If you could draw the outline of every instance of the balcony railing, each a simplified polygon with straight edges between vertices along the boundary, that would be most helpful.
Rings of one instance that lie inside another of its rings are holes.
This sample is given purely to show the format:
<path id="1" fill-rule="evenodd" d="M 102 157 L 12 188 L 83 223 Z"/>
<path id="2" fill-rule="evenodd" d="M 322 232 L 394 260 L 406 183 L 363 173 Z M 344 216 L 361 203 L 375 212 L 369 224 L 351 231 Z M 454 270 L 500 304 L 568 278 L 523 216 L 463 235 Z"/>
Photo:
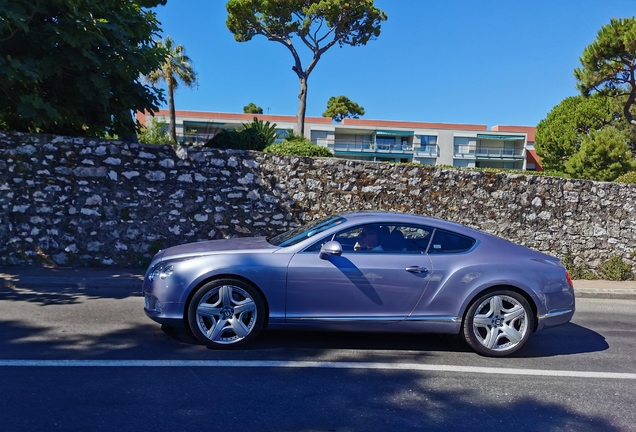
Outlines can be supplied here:
<path id="1" fill-rule="evenodd" d="M 182 134 L 177 134 L 177 141 L 181 143 L 205 143 L 211 139 L 214 135 L 214 133 L 186 133 Z"/>
<path id="2" fill-rule="evenodd" d="M 421 157 L 439 157 L 440 152 L 439 147 L 438 145 L 423 145 L 418 148 L 414 148 L 414 156 Z"/>
<path id="3" fill-rule="evenodd" d="M 377 153 L 384 153 L 413 154 L 413 146 L 410 144 L 398 144 L 376 143 Z"/>
<path id="4" fill-rule="evenodd" d="M 311 141 L 318 145 L 324 146 L 337 153 L 368 153 L 372 154 L 376 153 L 401 154 L 414 154 L 413 147 L 411 144 L 398 144 L 376 143 L 372 141 L 351 141 L 341 140 L 315 139 Z"/>
<path id="5" fill-rule="evenodd" d="M 525 154 L 523 148 L 506 148 L 486 147 L 460 146 L 455 145 L 454 148 L 454 157 L 459 158 L 482 159 L 523 159 Z"/>
<path id="6" fill-rule="evenodd" d="M 475 154 L 476 158 L 512 158 L 514 159 L 519 158 L 523 158 L 524 154 L 524 148 L 504 148 L 482 147 L 476 147 Z"/>
<path id="7" fill-rule="evenodd" d="M 374 143 L 366 141 L 344 141 L 322 140 L 318 140 L 318 144 L 328 147 L 331 150 L 335 152 L 367 152 L 374 153 Z"/>
<path id="8" fill-rule="evenodd" d="M 457 158 L 467 158 L 474 159 L 475 157 L 475 147 L 473 146 L 461 145 L 455 145 L 454 148 L 454 157 Z"/>

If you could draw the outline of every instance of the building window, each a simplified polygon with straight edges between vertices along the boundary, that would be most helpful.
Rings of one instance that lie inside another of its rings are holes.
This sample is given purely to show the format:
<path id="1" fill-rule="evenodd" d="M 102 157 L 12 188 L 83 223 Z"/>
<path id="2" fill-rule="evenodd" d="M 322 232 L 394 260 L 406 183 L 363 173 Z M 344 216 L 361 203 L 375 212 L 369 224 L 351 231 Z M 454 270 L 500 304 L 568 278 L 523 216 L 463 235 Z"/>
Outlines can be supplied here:
<path id="1" fill-rule="evenodd" d="M 377 144 L 381 144 L 392 145 L 396 143 L 396 141 L 395 137 L 377 136 L 376 138 L 376 142 Z"/>
<path id="2" fill-rule="evenodd" d="M 281 143 L 288 134 L 288 130 L 286 129 L 277 129 L 276 131 L 277 135 L 277 139 L 274 141 L 277 143 Z"/>
<path id="3" fill-rule="evenodd" d="M 434 145 L 437 144 L 437 136 L 429 135 L 418 135 L 419 138 L 422 146 L 430 145 Z"/>
<path id="4" fill-rule="evenodd" d="M 458 157 L 475 157 L 475 139 L 467 137 L 454 137 L 454 155 Z"/>
<path id="5" fill-rule="evenodd" d="M 335 134 L 335 142 L 352 143 L 368 143 L 372 141 L 371 135 L 366 135 L 344 134 Z"/>

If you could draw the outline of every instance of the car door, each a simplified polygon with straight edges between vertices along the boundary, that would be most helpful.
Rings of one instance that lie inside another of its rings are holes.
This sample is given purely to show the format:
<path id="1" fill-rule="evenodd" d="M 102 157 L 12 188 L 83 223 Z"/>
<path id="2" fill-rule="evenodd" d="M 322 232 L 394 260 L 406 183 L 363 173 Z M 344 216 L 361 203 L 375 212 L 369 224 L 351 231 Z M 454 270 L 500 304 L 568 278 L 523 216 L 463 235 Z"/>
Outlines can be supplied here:
<path id="1" fill-rule="evenodd" d="M 286 318 L 289 323 L 295 320 L 364 322 L 374 321 L 381 322 L 401 321 L 409 315 L 422 296 L 427 284 L 427 274 L 430 268 L 430 259 L 425 253 L 433 229 L 423 226 L 410 226 L 394 224 L 367 224 L 344 230 L 331 237 L 325 238 L 292 257 L 288 269 Z M 382 247 L 371 250 L 356 250 L 356 244 L 363 228 L 375 225 L 382 230 Z M 343 252 L 340 256 L 319 254 L 321 246 L 332 239 L 342 244 Z"/>
<path id="2" fill-rule="evenodd" d="M 473 280 L 481 276 L 479 271 L 470 267 L 470 258 L 469 254 L 476 242 L 473 238 L 446 230 L 436 229 L 433 234 L 427 253 L 431 262 L 431 268 L 429 274 L 429 280 L 426 292 L 413 314 L 417 316 L 433 316 L 446 315 L 457 308 L 459 301 L 465 294 L 465 287 Z M 452 277 L 454 282 L 449 282 Z M 440 292 L 443 288 L 444 292 Z"/>

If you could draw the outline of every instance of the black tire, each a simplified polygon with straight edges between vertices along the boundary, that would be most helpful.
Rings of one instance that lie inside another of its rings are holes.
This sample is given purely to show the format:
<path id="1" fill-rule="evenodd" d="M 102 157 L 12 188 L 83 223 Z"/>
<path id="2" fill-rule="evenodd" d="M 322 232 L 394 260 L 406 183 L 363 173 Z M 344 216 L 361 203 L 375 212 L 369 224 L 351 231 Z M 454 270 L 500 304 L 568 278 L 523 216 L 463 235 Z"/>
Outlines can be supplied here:
<path id="1" fill-rule="evenodd" d="M 265 301 L 260 291 L 253 286 L 237 279 L 219 279 L 207 283 L 197 290 L 192 298 L 188 307 L 188 315 L 189 327 L 196 338 L 209 348 L 228 349 L 243 345 L 256 337 L 264 325 L 266 312 Z"/>
<path id="2" fill-rule="evenodd" d="M 481 295 L 472 302 L 464 318 L 462 332 L 464 339 L 476 352 L 489 357 L 501 357 L 509 355 L 520 349 L 526 342 L 533 331 L 535 318 L 532 309 L 526 299 L 518 293 L 510 290 L 495 290 Z"/>

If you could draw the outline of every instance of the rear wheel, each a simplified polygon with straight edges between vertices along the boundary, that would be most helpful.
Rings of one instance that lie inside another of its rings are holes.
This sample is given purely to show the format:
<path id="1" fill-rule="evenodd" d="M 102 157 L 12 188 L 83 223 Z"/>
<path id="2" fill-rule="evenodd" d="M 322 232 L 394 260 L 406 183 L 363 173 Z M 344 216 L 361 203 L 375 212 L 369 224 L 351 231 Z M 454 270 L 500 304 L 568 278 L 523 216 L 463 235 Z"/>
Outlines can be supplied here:
<path id="1" fill-rule="evenodd" d="M 465 340 L 475 351 L 486 356 L 499 357 L 509 355 L 522 347 L 529 337 L 534 327 L 534 317 L 531 307 L 523 296 L 513 291 L 505 290 L 500 290 L 484 294 L 476 299 L 469 308 L 463 323 L 463 335 Z"/>
<path id="2" fill-rule="evenodd" d="M 202 343 L 211 348 L 230 348 L 241 345 L 256 337 L 262 328 L 265 320 L 265 302 L 261 294 L 255 287 L 242 281 L 233 279 L 222 279 L 208 282 L 196 292 L 191 301 L 188 310 L 189 325 L 195 337 Z"/>

